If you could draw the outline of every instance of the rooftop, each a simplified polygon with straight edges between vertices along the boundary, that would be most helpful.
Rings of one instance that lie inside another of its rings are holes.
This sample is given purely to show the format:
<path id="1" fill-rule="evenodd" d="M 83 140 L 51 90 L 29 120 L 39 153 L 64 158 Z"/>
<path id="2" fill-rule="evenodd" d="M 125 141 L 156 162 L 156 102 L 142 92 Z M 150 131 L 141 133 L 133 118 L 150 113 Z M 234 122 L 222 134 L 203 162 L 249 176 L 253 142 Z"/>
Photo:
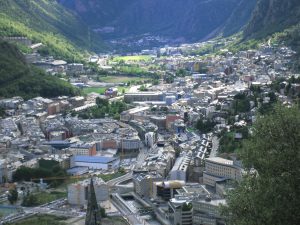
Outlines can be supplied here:
<path id="1" fill-rule="evenodd" d="M 74 156 L 74 161 L 80 162 L 95 163 L 109 163 L 114 161 L 118 158 L 107 157 L 99 156 Z"/>
<path id="2" fill-rule="evenodd" d="M 209 162 L 221 164 L 226 165 L 233 165 L 233 161 L 232 160 L 228 160 L 223 158 L 217 157 L 213 157 L 211 158 L 207 158 L 206 161 Z"/>

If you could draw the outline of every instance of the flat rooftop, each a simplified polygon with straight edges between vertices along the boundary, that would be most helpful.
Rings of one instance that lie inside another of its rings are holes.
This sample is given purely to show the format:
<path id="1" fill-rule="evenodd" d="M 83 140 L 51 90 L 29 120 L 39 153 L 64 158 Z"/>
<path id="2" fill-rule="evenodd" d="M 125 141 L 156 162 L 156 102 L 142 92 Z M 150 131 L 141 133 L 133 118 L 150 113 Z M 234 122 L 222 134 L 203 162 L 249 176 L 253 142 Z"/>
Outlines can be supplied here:
<path id="1" fill-rule="evenodd" d="M 228 160 L 223 158 L 217 157 L 213 157 L 211 158 L 207 158 L 206 161 L 209 162 L 221 164 L 226 165 L 233 165 L 233 161 L 232 160 Z"/>
<path id="2" fill-rule="evenodd" d="M 140 95 L 160 95 L 163 93 L 161 92 L 138 92 L 134 93 L 126 93 L 125 96 L 130 96 L 135 95 L 139 96 Z"/>
<path id="3" fill-rule="evenodd" d="M 78 162 L 95 163 L 104 163 L 104 164 L 112 162 L 118 159 L 113 157 L 93 156 L 74 156 L 74 161 Z"/>

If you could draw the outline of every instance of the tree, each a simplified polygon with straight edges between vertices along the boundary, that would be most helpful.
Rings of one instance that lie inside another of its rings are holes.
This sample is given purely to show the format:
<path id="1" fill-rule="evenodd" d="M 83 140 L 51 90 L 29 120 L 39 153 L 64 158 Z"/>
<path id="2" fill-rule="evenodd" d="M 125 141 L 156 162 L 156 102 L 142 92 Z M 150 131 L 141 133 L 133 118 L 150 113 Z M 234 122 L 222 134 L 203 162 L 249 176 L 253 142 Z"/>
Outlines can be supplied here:
<path id="1" fill-rule="evenodd" d="M 36 206 L 38 205 L 38 201 L 37 197 L 33 194 L 30 194 L 29 191 L 23 199 L 23 201 L 21 205 L 25 207 L 29 207 Z"/>
<path id="2" fill-rule="evenodd" d="M 227 206 L 223 209 L 223 213 L 228 219 L 228 224 L 236 225 L 259 225 L 264 224 L 281 225 L 283 224 L 288 225 L 299 224 L 300 218 L 300 191 L 299 187 L 300 183 L 299 175 L 300 167 L 300 115 L 299 110 L 295 107 L 289 109 L 277 105 L 271 114 L 258 118 L 257 122 L 255 123 L 252 136 L 244 143 L 239 155 L 242 160 L 247 174 L 234 190 L 228 193 Z"/>
<path id="3" fill-rule="evenodd" d="M 190 211 L 193 207 L 194 206 L 190 203 L 184 203 L 182 206 L 182 211 Z"/>
<path id="4" fill-rule="evenodd" d="M 13 179 L 15 182 L 22 181 L 29 181 L 33 178 L 38 179 L 38 178 L 57 177 L 66 177 L 67 175 L 66 171 L 60 167 L 59 163 L 55 161 L 51 160 L 46 160 L 42 159 L 40 160 L 39 161 L 39 167 L 37 168 L 31 168 L 23 166 L 19 167 L 14 173 L 13 175 Z M 61 180 L 57 180 L 49 181 L 52 187 L 56 186 L 65 181 L 62 178 Z"/>
<path id="5" fill-rule="evenodd" d="M 125 167 L 120 167 L 118 171 L 120 173 L 124 173 L 125 175 L 126 172 L 124 168 Z"/>
<path id="6" fill-rule="evenodd" d="M 203 133 L 205 133 L 212 132 L 216 123 L 211 120 L 205 120 L 205 121 L 201 119 L 199 119 L 196 124 L 196 128 Z"/>
<path id="7" fill-rule="evenodd" d="M 250 104 L 249 99 L 248 99 L 246 94 L 242 94 L 240 93 L 236 95 L 235 94 L 234 100 L 235 98 L 234 106 L 235 114 L 241 113 L 245 113 L 249 111 L 250 109 Z"/>
<path id="8" fill-rule="evenodd" d="M 154 80 L 153 78 L 152 83 L 152 85 L 158 85 L 159 84 L 159 80 Z"/>
<path id="9" fill-rule="evenodd" d="M 98 107 L 107 106 L 109 105 L 109 101 L 107 99 L 103 99 L 98 97 L 96 99 L 96 105 L 97 103 Z"/>
<path id="10" fill-rule="evenodd" d="M 18 198 L 18 193 L 16 188 L 14 188 L 10 190 L 9 189 L 8 200 L 10 203 L 11 204 L 15 204 L 17 202 Z"/>
<path id="11" fill-rule="evenodd" d="M 138 89 L 141 91 L 148 91 L 148 88 L 143 85 Z"/>
<path id="12" fill-rule="evenodd" d="M 107 216 L 105 208 L 100 207 L 100 213 L 102 218 L 106 218 Z"/>
<path id="13" fill-rule="evenodd" d="M 176 72 L 176 76 L 180 77 L 184 77 L 188 74 L 186 70 L 182 68 L 178 69 Z"/>
<path id="14" fill-rule="evenodd" d="M 0 117 L 4 117 L 5 115 L 5 109 L 1 107 L 0 108 Z"/>

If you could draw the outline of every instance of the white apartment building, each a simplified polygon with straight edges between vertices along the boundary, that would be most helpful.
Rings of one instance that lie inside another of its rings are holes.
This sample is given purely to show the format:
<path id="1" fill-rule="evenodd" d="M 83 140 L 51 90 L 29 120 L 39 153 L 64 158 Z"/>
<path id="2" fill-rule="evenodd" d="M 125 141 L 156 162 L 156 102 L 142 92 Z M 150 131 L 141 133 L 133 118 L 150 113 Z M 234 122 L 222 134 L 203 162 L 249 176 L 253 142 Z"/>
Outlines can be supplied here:
<path id="1" fill-rule="evenodd" d="M 225 159 L 218 157 L 214 157 L 210 158 L 207 158 L 205 164 L 205 170 L 203 173 L 203 184 L 215 187 L 216 181 L 220 181 L 225 179 L 240 180 L 241 178 L 241 167 L 240 167 L 233 162 L 235 161 Z"/>
<path id="2" fill-rule="evenodd" d="M 183 156 L 178 158 L 177 159 L 172 169 L 169 174 L 170 178 L 170 180 L 181 180 L 186 181 L 187 179 L 189 166 L 191 161 L 191 156 L 187 155 Z"/>

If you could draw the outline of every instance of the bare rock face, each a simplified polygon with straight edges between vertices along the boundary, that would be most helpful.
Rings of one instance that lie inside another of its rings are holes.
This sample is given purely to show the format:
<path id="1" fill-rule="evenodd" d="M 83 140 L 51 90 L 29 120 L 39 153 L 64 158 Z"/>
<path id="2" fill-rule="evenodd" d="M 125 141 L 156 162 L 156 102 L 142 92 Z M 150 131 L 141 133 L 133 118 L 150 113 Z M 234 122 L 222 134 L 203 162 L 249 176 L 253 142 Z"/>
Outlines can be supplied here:
<path id="1" fill-rule="evenodd" d="M 288 27 L 296 24 L 300 22 L 300 0 L 258 0 L 249 23 L 245 30 L 245 36 L 254 37 L 263 37 L 267 35 L 275 32 L 280 31 Z"/>

